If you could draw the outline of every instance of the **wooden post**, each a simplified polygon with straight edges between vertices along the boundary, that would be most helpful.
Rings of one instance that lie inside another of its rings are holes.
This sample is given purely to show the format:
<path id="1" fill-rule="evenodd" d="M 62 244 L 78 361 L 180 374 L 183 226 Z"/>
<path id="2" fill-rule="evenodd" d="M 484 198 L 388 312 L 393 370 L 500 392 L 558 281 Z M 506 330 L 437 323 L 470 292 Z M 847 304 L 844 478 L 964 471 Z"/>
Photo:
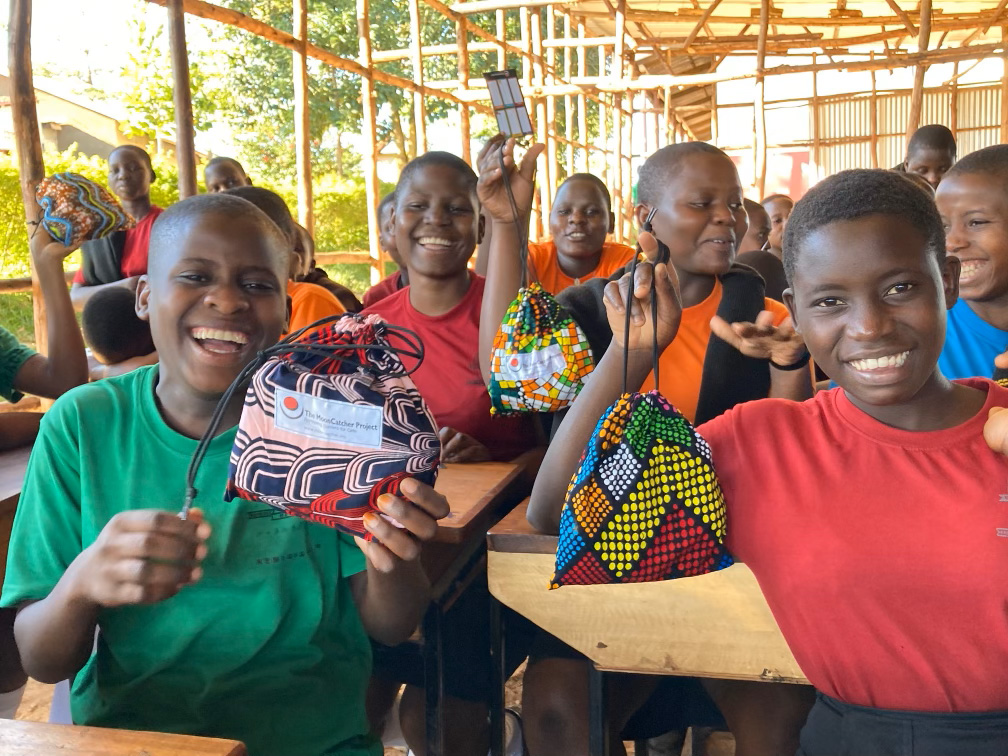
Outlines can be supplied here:
<path id="1" fill-rule="evenodd" d="M 505 70 L 507 66 L 505 42 L 506 42 L 506 13 L 504 9 L 498 8 L 495 12 L 495 16 L 496 36 L 499 41 L 497 48 L 497 70 Z"/>
<path id="2" fill-rule="evenodd" d="M 521 50 L 525 53 L 530 53 L 530 36 L 531 32 L 530 15 L 529 7 L 523 6 L 519 10 L 520 44 Z M 531 61 L 528 55 L 521 55 L 522 70 L 521 74 L 522 84 L 526 89 L 530 86 L 532 73 Z"/>
<path id="3" fill-rule="evenodd" d="M 469 86 L 469 65 L 467 31 L 465 24 L 461 20 L 456 22 L 457 47 L 458 51 L 457 57 L 459 81 L 460 87 L 465 91 Z M 462 157 L 467 163 L 471 163 L 471 134 L 469 104 L 460 104 L 460 119 L 462 135 Z"/>
<path id="4" fill-rule="evenodd" d="M 409 0 L 410 28 L 411 39 L 415 41 L 411 48 L 412 66 L 415 82 L 422 86 L 424 82 L 423 59 L 422 55 L 419 0 Z M 426 124 L 426 103 L 422 93 L 416 92 L 414 100 L 414 122 L 416 127 L 417 139 L 416 151 L 418 155 L 425 153 L 427 149 Z"/>
<path id="5" fill-rule="evenodd" d="M 671 87 L 665 87 L 663 95 L 663 130 L 664 140 L 666 144 L 673 142 L 671 135 L 671 120 L 672 116 L 671 109 Z M 716 143 L 713 137 L 711 142 Z M 659 144 L 659 148 L 663 145 Z"/>
<path id="6" fill-rule="evenodd" d="M 178 172 L 178 186 L 181 199 L 197 194 L 193 120 L 188 59 L 185 34 L 185 17 L 182 0 L 168 0 L 168 18 L 169 42 L 173 79 L 173 89 L 175 116 L 176 144 L 176 160 Z"/>
<path id="7" fill-rule="evenodd" d="M 955 139 L 958 129 L 958 90 L 959 62 L 955 61 L 953 68 L 953 76 L 951 80 L 950 91 L 950 121 L 949 128 Z M 1004 115 L 1004 102 L 1006 98 L 1004 97 L 1005 79 L 1005 73 L 1008 73 L 1008 61 L 1003 60 L 1003 66 L 1005 71 L 1002 78 L 1002 123 L 1001 125 L 1002 133 L 1006 127 Z M 1002 29 L 1002 36 L 1006 31 Z"/>
<path id="8" fill-rule="evenodd" d="M 870 72 L 871 84 L 870 107 L 870 140 L 872 167 L 877 169 L 879 165 L 878 142 L 878 102 L 875 72 L 873 68 Z M 874 54 L 872 51 L 869 58 L 874 59 Z"/>
<path id="9" fill-rule="evenodd" d="M 760 11 L 760 23 L 757 52 L 756 82 L 754 104 L 754 147 L 755 183 L 758 194 L 761 198 L 765 192 L 767 152 L 764 101 L 764 79 L 766 44 L 767 33 L 769 18 L 769 0 L 761 0 Z"/>
<path id="10" fill-rule="evenodd" d="M 537 140 L 547 145 L 547 156 L 541 181 L 537 182 L 540 196 L 539 239 L 543 238 L 552 202 L 552 194 L 554 190 L 553 181 L 555 175 L 556 141 L 548 139 L 548 129 L 549 121 L 547 113 L 546 98 L 541 96 L 535 99 Z M 544 67 L 542 61 L 542 19 L 539 7 L 530 11 L 530 29 L 531 51 L 535 57 L 533 63 L 533 83 L 541 87 L 544 83 Z M 551 140 L 552 142 L 552 160 L 549 155 Z"/>
<path id="11" fill-rule="evenodd" d="M 590 152 L 588 148 L 589 140 L 587 125 L 587 99 L 584 93 L 577 95 L 578 129 L 578 141 L 585 145 L 582 151 L 582 172 L 590 172 Z M 582 44 L 577 51 L 577 72 L 579 77 L 587 76 L 587 47 Z M 586 33 L 585 21 L 579 18 L 577 25 L 579 40 L 584 40 Z"/>
<path id="12" fill-rule="evenodd" d="M 812 160 L 818 170 L 820 164 L 821 127 L 818 92 L 817 72 L 813 70 L 812 75 L 812 121 L 813 133 Z M 812 58 L 813 66 L 817 60 L 817 55 L 813 53 Z"/>
<path id="13" fill-rule="evenodd" d="M 601 160 L 601 177 L 604 183 L 609 187 L 609 157 L 608 134 L 608 114 L 613 111 L 608 101 L 611 97 L 602 92 L 600 97 L 601 101 L 597 106 L 598 115 L 599 143 L 602 147 Z M 616 210 L 618 205 L 619 200 L 618 196 L 613 196 L 614 210 Z"/>
<path id="14" fill-rule="evenodd" d="M 1000 114 L 1001 118 L 1000 125 L 1000 143 L 1008 143 L 1008 49 L 1002 55 L 1003 71 L 1000 90 Z M 1003 26 L 1001 29 L 1001 36 L 1003 42 L 1008 36 L 1008 28 Z"/>
<path id="15" fill-rule="evenodd" d="M 719 119 L 717 95 L 717 85 L 715 82 L 712 86 L 711 128 L 711 143 L 717 147 L 719 140 Z"/>
<path id="16" fill-rule="evenodd" d="M 552 207 L 552 199 L 555 193 L 559 175 L 558 167 L 559 163 L 556 116 L 556 95 L 545 95 L 544 101 L 547 147 L 546 155 L 547 171 L 554 185 L 547 187 L 548 208 Z M 549 65 L 543 65 L 544 77 L 544 84 L 555 85 L 556 81 L 553 71 L 555 70 L 555 48 L 550 48 L 545 59 Z M 546 5 L 545 12 L 546 39 L 551 40 L 555 38 L 555 13 L 552 5 Z M 540 36 L 537 54 L 542 56 L 546 49 Z"/>
<path id="17" fill-rule="evenodd" d="M 22 199 L 26 220 L 34 223 L 40 216 L 40 210 L 35 198 L 35 188 L 45 174 L 36 108 L 31 59 L 31 0 L 11 0 L 9 8 L 8 37 L 8 63 L 10 75 L 10 96 L 14 134 Z M 33 262 L 28 258 L 31 266 L 33 313 L 36 350 L 48 355 L 47 317 Z M 32 226 L 28 231 L 29 235 L 39 227 Z"/>
<path id="18" fill-rule="evenodd" d="M 575 173 L 574 164 L 574 147 L 571 142 L 575 141 L 574 132 L 574 98 L 569 95 L 564 95 L 565 136 L 570 141 L 566 144 L 565 157 L 565 170 L 567 177 Z M 572 51 L 570 47 L 565 47 L 563 53 L 564 78 L 566 83 L 570 81 L 572 70 Z M 570 40 L 572 32 L 572 26 L 570 14 L 565 13 L 563 18 L 564 38 Z"/>
<path id="19" fill-rule="evenodd" d="M 293 29 L 299 40 L 303 43 L 300 51 L 293 51 L 295 151 L 296 156 L 297 190 L 297 209 L 299 223 L 314 234 L 313 197 L 311 166 L 308 74 L 306 53 L 308 20 L 307 0 L 293 0 Z"/>
<path id="20" fill-rule="evenodd" d="M 922 108 L 924 76 L 928 66 L 921 60 L 915 68 L 914 79 L 906 130 L 906 137 L 908 141 L 918 127 Z M 928 51 L 931 26 L 931 13 L 932 7 L 931 0 L 921 0 L 920 7 L 920 24 L 918 40 L 918 51 L 922 54 Z"/>
<path id="21" fill-rule="evenodd" d="M 614 99 L 614 132 L 616 139 L 615 155 L 616 161 L 616 191 L 619 197 L 617 204 L 616 240 L 622 242 L 625 237 L 625 220 L 627 200 L 623 156 L 626 147 L 624 143 L 624 106 L 625 100 L 623 92 L 616 92 Z M 626 75 L 626 0 L 618 0 L 615 10 L 615 43 L 612 66 L 614 77 L 622 81 Z"/>
<path id="22" fill-rule="evenodd" d="M 373 81 L 367 74 L 361 77 L 361 97 L 363 116 L 364 153 L 363 160 L 365 183 L 366 204 L 368 209 L 369 246 L 371 271 L 369 280 L 373 286 L 384 276 L 384 254 L 380 248 L 376 213 L 378 201 L 379 182 L 377 173 L 376 110 Z M 369 0 L 356 0 L 356 10 L 359 45 L 359 60 L 368 72 L 372 69 L 369 12 Z"/>

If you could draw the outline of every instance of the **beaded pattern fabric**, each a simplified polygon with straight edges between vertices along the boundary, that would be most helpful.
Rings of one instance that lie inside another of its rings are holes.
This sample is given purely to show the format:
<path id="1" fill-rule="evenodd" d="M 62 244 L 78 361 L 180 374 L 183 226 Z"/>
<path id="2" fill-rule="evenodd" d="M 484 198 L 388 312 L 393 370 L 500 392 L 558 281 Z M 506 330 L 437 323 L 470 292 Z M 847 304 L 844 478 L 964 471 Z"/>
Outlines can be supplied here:
<path id="1" fill-rule="evenodd" d="M 568 489 L 560 521 L 555 573 L 550 586 L 654 581 L 703 574 L 729 566 L 734 562 L 724 547 L 725 531 L 725 504 L 713 466 L 709 446 L 686 419 L 657 391 L 624 394 L 601 418 Z"/>
<path id="2" fill-rule="evenodd" d="M 364 528 L 362 518 L 369 510 L 380 514 L 376 502 L 381 493 L 398 493 L 400 482 L 409 476 L 433 486 L 442 452 L 433 417 L 394 351 L 360 348 L 336 356 L 298 352 L 269 359 L 254 375 L 248 389 L 231 458 L 225 502 L 237 498 L 262 502 L 283 512 L 371 540 L 371 533 Z M 347 316 L 303 336 L 298 342 L 320 344 L 388 344 L 385 326 L 380 316 Z M 380 425 L 380 435 L 371 428 L 367 437 L 355 435 L 355 423 Z M 334 433 L 330 430 L 337 425 L 351 430 Z"/>
<path id="3" fill-rule="evenodd" d="M 593 358 L 587 338 L 574 320 L 540 284 L 533 283 L 522 289 L 507 310 L 495 338 L 491 358 L 491 381 L 489 387 L 492 414 L 512 414 L 522 412 L 554 412 L 569 406 L 580 390 L 584 379 L 593 368 Z"/>
<path id="4" fill-rule="evenodd" d="M 55 174 L 42 180 L 36 189 L 36 200 L 42 209 L 41 224 L 55 240 L 66 246 L 77 246 L 85 241 L 103 238 L 115 231 L 133 227 L 135 223 L 134 219 L 124 211 L 119 202 L 108 190 L 87 178 L 75 173 L 66 172 Z"/>

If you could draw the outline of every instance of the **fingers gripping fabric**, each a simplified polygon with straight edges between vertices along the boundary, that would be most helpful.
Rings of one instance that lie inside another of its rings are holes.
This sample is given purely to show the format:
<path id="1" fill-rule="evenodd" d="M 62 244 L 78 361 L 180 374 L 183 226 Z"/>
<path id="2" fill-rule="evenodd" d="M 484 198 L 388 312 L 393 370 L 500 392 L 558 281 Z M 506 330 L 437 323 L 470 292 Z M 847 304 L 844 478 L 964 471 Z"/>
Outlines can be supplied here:
<path id="1" fill-rule="evenodd" d="M 551 586 L 654 581 L 702 574 L 727 567 L 734 561 L 725 549 L 725 505 L 706 442 L 658 391 L 624 394 L 601 418 L 568 489 L 560 521 L 556 568 Z"/>
<path id="2" fill-rule="evenodd" d="M 432 415 L 405 370 L 399 354 L 389 344 L 390 328 L 377 316 L 346 316 L 303 337 L 292 347 L 312 347 L 311 351 L 289 351 L 273 356 L 255 372 L 247 391 L 231 460 L 225 501 L 237 498 L 263 502 L 286 513 L 370 539 L 361 519 L 370 510 L 378 513 L 377 500 L 382 493 L 398 494 L 401 481 L 409 477 L 434 485 L 441 449 Z"/>
<path id="3" fill-rule="evenodd" d="M 489 387 L 492 414 L 512 414 L 520 412 L 553 412 L 567 407 L 578 394 L 585 378 L 593 369 L 593 358 L 587 339 L 580 327 L 556 300 L 536 282 L 520 290 L 518 296 L 510 305 L 495 338 L 491 358 L 491 381 Z"/>
<path id="4" fill-rule="evenodd" d="M 117 199 L 105 188 L 79 174 L 66 172 L 55 174 L 42 180 L 36 189 L 36 200 L 42 209 L 41 224 L 53 239 L 67 246 L 76 246 L 85 241 L 101 238 L 118 230 L 129 228 L 135 225 L 134 219 L 124 211 Z"/>

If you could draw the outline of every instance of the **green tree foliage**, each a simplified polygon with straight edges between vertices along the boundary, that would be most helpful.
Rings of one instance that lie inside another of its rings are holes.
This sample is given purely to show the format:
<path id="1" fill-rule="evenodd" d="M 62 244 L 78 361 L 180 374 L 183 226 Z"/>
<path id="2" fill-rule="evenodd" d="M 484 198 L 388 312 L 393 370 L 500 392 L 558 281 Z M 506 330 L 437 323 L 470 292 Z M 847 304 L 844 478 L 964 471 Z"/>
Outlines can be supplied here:
<path id="1" fill-rule="evenodd" d="M 226 101 L 220 109 L 238 136 L 242 158 L 274 180 L 291 181 L 294 176 L 293 67 L 291 50 L 229 26 L 222 33 L 225 43 L 220 47 L 227 60 L 225 76 Z M 341 134 L 360 133 L 362 120 L 360 77 L 309 59 L 310 125 L 313 172 L 345 174 L 348 162 L 348 149 L 339 147 Z M 356 59 L 359 52 L 355 0 L 317 0 L 309 5 L 309 38 L 313 44 L 347 58 Z M 411 93 L 379 83 L 376 89 L 378 112 L 376 134 L 380 148 L 394 143 L 403 163 L 416 155 L 415 135 L 411 129 L 413 102 Z M 371 39 L 375 50 L 407 49 L 410 45 L 408 4 L 403 0 L 374 0 L 371 4 Z M 223 0 L 222 4 L 290 33 L 292 29 L 291 5 L 287 0 Z M 421 26 L 424 44 L 442 44 L 454 41 L 454 25 L 431 9 L 421 5 Z M 425 77 L 438 79 L 453 78 L 458 74 L 453 56 L 425 58 Z M 375 67 L 406 78 L 414 78 L 409 60 L 380 63 Z M 450 110 L 444 101 L 428 100 L 428 120 L 444 118 Z M 360 158 L 350 154 L 350 162 Z"/>
<path id="2" fill-rule="evenodd" d="M 168 34 L 164 24 L 159 24 L 150 29 L 145 20 L 141 18 L 131 22 L 133 42 L 127 54 L 127 63 L 122 67 L 123 89 L 120 98 L 128 113 L 128 120 L 121 126 L 126 136 L 145 137 L 153 142 L 160 137 L 172 137 L 175 131 L 172 70 L 166 63 L 169 58 Z M 194 127 L 197 132 L 209 129 L 217 108 L 216 101 L 219 97 L 213 85 L 214 78 L 207 74 L 204 56 L 194 50 L 189 52 L 189 67 Z"/>

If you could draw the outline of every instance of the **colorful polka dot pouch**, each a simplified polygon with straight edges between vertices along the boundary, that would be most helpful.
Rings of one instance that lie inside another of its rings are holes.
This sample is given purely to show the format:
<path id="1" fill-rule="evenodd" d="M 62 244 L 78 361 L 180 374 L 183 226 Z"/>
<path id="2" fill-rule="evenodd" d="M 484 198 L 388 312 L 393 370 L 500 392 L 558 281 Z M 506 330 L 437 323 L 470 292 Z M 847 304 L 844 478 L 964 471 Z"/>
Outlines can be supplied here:
<path id="1" fill-rule="evenodd" d="M 592 353 L 584 333 L 573 319 L 538 282 L 520 289 L 517 297 L 508 308 L 494 341 L 491 359 L 491 381 L 489 387 L 492 414 L 511 414 L 523 412 L 554 412 L 568 406 L 580 391 L 584 379 L 593 368 Z"/>
<path id="2" fill-rule="evenodd" d="M 728 567 L 734 562 L 724 547 L 726 520 L 724 499 L 711 461 L 710 448 L 689 422 L 657 390 L 646 393 L 625 393 L 601 418 L 568 489 L 560 520 L 556 567 L 551 586 L 655 581 L 702 574 Z"/>
<path id="3" fill-rule="evenodd" d="M 68 247 L 77 246 L 85 241 L 102 238 L 116 231 L 133 227 L 135 223 L 134 219 L 124 211 L 119 202 L 108 190 L 87 178 L 75 173 L 66 172 L 55 174 L 42 180 L 36 189 L 36 200 L 42 209 L 41 224 L 53 239 Z"/>

